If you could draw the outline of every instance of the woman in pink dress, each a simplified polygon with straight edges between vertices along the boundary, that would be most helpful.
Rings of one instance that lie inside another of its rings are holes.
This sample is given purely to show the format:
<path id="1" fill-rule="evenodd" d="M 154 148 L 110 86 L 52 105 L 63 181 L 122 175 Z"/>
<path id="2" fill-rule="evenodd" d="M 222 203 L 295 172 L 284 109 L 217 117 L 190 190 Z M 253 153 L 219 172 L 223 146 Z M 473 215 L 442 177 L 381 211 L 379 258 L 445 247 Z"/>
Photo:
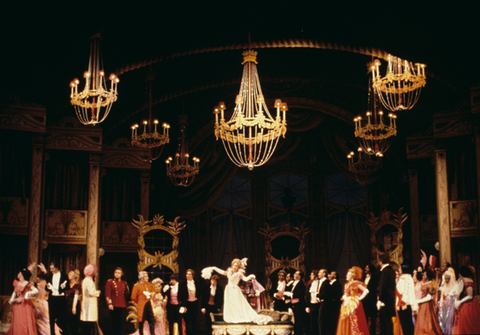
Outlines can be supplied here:
<path id="1" fill-rule="evenodd" d="M 417 301 L 419 308 L 417 317 L 417 321 L 415 327 L 415 335 L 441 335 L 443 334 L 441 329 L 439 323 L 434 307 L 434 303 L 432 298 L 436 291 L 433 280 L 434 279 L 434 275 L 430 269 L 426 269 L 423 273 L 423 277 L 425 282 L 422 286 L 422 298 Z"/>
<path id="2" fill-rule="evenodd" d="M 12 311 L 12 319 L 10 328 L 7 335 L 37 335 L 37 331 L 35 319 L 35 313 L 31 298 L 39 292 L 34 285 L 34 283 L 29 281 L 31 274 L 30 270 L 25 268 L 20 271 L 17 276 L 17 280 L 14 281 L 14 291 L 9 302 L 13 306 Z"/>
<path id="3" fill-rule="evenodd" d="M 480 306 L 474 295 L 474 283 L 472 279 L 473 273 L 468 266 L 461 266 L 459 273 L 459 280 L 463 280 L 463 291 L 458 300 L 455 301 L 455 306 L 457 309 L 453 330 L 453 334 L 478 334 L 480 331 Z"/>
<path id="4" fill-rule="evenodd" d="M 345 335 L 352 334 L 356 335 L 365 334 L 369 334 L 369 330 L 365 315 L 361 301 L 368 293 L 369 291 L 363 282 L 359 281 L 362 277 L 362 269 L 358 267 L 353 267 L 348 272 L 346 277 L 347 281 L 344 290 L 343 302 L 341 308 L 340 315 L 337 327 L 336 335 Z"/>

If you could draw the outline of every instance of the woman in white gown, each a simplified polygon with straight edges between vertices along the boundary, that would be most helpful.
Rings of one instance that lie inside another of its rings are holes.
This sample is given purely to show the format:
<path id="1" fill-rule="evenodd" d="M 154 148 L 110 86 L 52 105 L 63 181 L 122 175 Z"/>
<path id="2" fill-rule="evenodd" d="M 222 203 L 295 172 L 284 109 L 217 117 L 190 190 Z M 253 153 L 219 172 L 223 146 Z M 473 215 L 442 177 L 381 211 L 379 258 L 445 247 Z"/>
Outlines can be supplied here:
<path id="1" fill-rule="evenodd" d="M 273 320 L 270 316 L 260 315 L 255 312 L 246 299 L 238 285 L 241 279 L 248 283 L 248 281 L 255 278 L 254 274 L 244 277 L 247 258 L 242 259 L 244 260 L 234 259 L 231 264 L 231 267 L 225 271 L 215 267 L 208 267 L 202 270 L 202 277 L 205 279 L 210 279 L 213 270 L 228 277 L 228 283 L 224 291 L 224 300 L 223 317 L 225 322 L 234 323 L 245 323 L 254 322 L 258 324 L 266 324 Z"/>

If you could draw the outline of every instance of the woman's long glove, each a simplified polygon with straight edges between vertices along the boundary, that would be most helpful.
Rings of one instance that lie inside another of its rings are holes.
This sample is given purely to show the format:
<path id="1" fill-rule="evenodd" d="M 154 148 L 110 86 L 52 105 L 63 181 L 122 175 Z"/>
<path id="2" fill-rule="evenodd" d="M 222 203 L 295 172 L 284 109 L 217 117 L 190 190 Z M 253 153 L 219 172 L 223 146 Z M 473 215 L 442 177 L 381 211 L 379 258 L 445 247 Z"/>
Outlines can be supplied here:
<path id="1" fill-rule="evenodd" d="M 25 295 L 25 299 L 31 299 L 31 297 L 35 295 L 39 292 L 37 288 L 34 286 L 32 286 L 30 290 L 31 291 L 28 291 Z"/>
<path id="2" fill-rule="evenodd" d="M 455 303 L 455 307 L 457 310 L 459 306 L 463 303 L 472 299 L 474 297 L 466 295 L 468 296 L 465 296 L 464 298 L 460 300 L 456 300 Z"/>
<path id="3" fill-rule="evenodd" d="M 75 294 L 74 296 L 74 300 L 72 308 L 72 314 L 75 315 L 76 313 L 76 307 L 78 300 L 78 294 Z"/>
<path id="4" fill-rule="evenodd" d="M 362 294 L 359 298 L 359 300 L 363 300 L 369 292 L 369 290 L 367 289 L 365 289 Z"/>
<path id="5" fill-rule="evenodd" d="M 419 304 L 430 301 L 432 298 L 433 297 L 429 294 L 427 294 L 424 298 L 417 300 L 417 304 Z"/>
<path id="6" fill-rule="evenodd" d="M 13 304 L 15 299 L 16 294 L 15 290 L 12 294 L 10 301 L 9 299 L 9 304 Z"/>

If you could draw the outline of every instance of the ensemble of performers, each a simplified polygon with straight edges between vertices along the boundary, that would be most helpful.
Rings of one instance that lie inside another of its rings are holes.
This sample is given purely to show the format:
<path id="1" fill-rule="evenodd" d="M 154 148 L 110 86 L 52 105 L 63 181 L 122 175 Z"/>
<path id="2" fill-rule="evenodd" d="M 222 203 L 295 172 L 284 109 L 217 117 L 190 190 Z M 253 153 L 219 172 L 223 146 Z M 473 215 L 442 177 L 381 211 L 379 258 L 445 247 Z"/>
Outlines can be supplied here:
<path id="1" fill-rule="evenodd" d="M 264 294 L 270 294 L 272 302 L 270 309 L 293 314 L 295 335 L 356 334 L 377 334 L 378 328 L 381 335 L 466 334 L 478 334 L 480 330 L 480 306 L 474 295 L 473 267 L 462 266 L 457 273 L 447 262 L 438 269 L 424 265 L 409 274 L 385 255 L 379 259 L 379 269 L 370 264 L 365 267 L 365 275 L 360 267 L 349 268 L 344 287 L 338 282 L 336 272 L 328 272 L 324 269 L 312 271 L 308 283 L 304 279 L 304 274 L 300 271 L 292 272 L 278 271 L 278 280 L 267 293 L 253 275 L 246 275 L 246 259 L 234 259 L 226 271 L 213 266 L 202 270 L 201 279 L 196 278 L 195 271 L 190 269 L 186 271 L 186 279 L 181 281 L 176 273 L 171 275 L 167 284 L 157 277 L 151 281 L 147 272 L 141 271 L 138 275 L 138 281 L 131 290 L 123 278 L 122 268 L 115 269 L 112 279 L 108 280 L 105 287 L 105 298 L 109 309 L 113 334 L 125 334 L 125 324 L 127 320 L 127 305 L 130 300 L 136 304 L 137 334 L 162 334 L 197 335 L 198 317 L 204 315 L 207 333 L 212 333 L 212 322 L 209 313 L 223 313 L 224 322 L 267 324 L 273 320 L 270 316 L 256 313 L 264 307 Z M 48 270 L 40 263 L 36 283 L 29 281 L 35 264 L 20 271 L 14 283 L 14 291 L 9 302 L 12 306 L 12 321 L 8 335 L 39 334 L 43 335 L 76 334 L 102 334 L 98 321 L 98 302 L 101 292 L 95 287 L 96 265 L 89 264 L 83 270 L 84 279 L 80 282 L 80 271 L 72 269 L 67 275 L 52 262 Z M 218 274 L 228 277 L 228 284 L 223 288 L 219 283 Z"/>

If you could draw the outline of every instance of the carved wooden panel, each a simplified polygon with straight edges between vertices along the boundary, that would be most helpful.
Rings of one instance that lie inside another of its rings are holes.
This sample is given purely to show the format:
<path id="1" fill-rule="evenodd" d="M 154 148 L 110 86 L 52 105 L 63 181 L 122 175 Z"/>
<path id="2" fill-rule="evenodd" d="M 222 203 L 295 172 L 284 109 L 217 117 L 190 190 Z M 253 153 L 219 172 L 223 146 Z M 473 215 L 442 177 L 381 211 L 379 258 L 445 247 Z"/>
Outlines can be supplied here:
<path id="1" fill-rule="evenodd" d="M 459 112 L 454 114 L 440 114 L 434 116 L 434 138 L 440 138 L 469 135 L 473 133 L 473 126 L 471 121 L 471 117 L 470 113 Z"/>
<path id="2" fill-rule="evenodd" d="M 0 128 L 42 133 L 45 132 L 46 124 L 46 109 L 40 106 L 34 107 L 18 105 L 0 105 Z"/>
<path id="3" fill-rule="evenodd" d="M 25 235 L 27 234 L 28 226 L 28 221 L 29 199 L 24 199 L 17 197 L 0 197 L 0 227 L 2 232 L 9 233 Z"/>
<path id="4" fill-rule="evenodd" d="M 148 150 L 132 147 L 130 141 L 125 138 L 119 138 L 111 145 L 103 145 L 102 167 L 127 168 L 149 170 L 151 169 L 151 161 L 145 157 L 148 157 Z"/>
<path id="5" fill-rule="evenodd" d="M 105 250 L 114 251 L 137 251 L 138 245 L 138 237 L 137 230 L 128 222 L 102 222 L 102 246 Z"/>
<path id="6" fill-rule="evenodd" d="M 418 136 L 414 137 L 409 137 L 407 140 L 407 146 L 406 150 L 407 154 L 407 159 L 414 159 L 423 158 L 434 157 L 435 151 L 435 145 L 434 140 L 432 136 Z"/>

